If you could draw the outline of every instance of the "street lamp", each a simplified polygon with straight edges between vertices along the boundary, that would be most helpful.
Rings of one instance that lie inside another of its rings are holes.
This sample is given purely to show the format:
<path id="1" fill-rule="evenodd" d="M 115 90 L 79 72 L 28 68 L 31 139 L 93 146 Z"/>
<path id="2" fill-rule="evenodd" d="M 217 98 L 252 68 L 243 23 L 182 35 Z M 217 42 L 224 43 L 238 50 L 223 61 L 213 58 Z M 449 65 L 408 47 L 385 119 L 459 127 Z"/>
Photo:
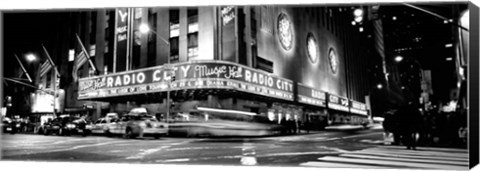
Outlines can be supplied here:
<path id="1" fill-rule="evenodd" d="M 30 62 L 32 62 L 36 60 L 37 58 L 34 54 L 30 53 L 26 55 L 27 60 Z"/>
<path id="2" fill-rule="evenodd" d="M 397 56 L 393 59 L 397 62 L 401 62 L 403 59 L 403 57 L 401 56 Z"/>
<path id="3" fill-rule="evenodd" d="M 381 84 L 377 84 L 377 89 L 382 89 L 383 87 L 383 85 Z"/>
<path id="4" fill-rule="evenodd" d="M 167 60 L 167 71 L 170 79 L 168 79 L 167 96 L 167 100 L 166 105 L 167 109 L 166 118 L 166 122 L 167 124 L 169 120 L 170 110 L 170 91 L 172 79 L 173 70 L 170 65 L 170 53 L 168 53 Z M 156 32 L 150 29 L 149 25 L 144 23 L 142 23 L 141 25 L 140 23 L 139 29 L 141 33 L 146 34 L 151 33 L 149 32 L 156 34 Z M 170 48 L 170 43 L 161 37 L 157 37 L 161 40 L 165 43 L 166 43 L 169 48 Z"/>

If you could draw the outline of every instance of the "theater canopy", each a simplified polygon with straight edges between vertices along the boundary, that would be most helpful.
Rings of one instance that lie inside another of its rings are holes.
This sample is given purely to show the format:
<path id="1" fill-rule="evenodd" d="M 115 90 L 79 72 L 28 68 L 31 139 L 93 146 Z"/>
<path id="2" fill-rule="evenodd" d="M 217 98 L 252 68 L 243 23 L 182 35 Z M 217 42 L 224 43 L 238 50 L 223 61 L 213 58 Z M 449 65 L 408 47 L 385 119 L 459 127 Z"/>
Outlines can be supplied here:
<path id="1" fill-rule="evenodd" d="M 93 77 L 83 78 L 79 80 L 78 100 L 93 99 L 103 99 L 107 97 L 115 97 L 152 93 L 163 92 L 169 90 L 173 91 L 177 90 L 200 89 L 219 89 L 234 90 L 290 101 L 294 101 L 293 88 L 293 82 L 287 79 L 281 78 L 270 73 L 234 63 L 222 61 L 191 61 L 191 62 L 171 64 L 136 70 L 116 73 Z"/>

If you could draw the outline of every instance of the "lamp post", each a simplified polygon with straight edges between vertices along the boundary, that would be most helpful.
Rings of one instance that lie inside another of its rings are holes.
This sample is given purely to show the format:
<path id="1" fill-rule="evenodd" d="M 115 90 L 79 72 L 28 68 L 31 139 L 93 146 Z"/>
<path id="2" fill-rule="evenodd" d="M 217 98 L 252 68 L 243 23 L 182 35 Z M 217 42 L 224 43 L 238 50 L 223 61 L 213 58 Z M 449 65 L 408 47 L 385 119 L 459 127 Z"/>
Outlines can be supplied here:
<path id="1" fill-rule="evenodd" d="M 167 99 L 166 106 L 167 110 L 166 115 L 166 120 L 167 124 L 169 122 L 170 108 L 170 91 L 172 79 L 173 70 L 170 65 L 170 53 L 168 53 L 167 58 L 167 68 L 166 70 L 168 73 L 169 78 L 167 82 Z M 148 24 L 142 23 L 139 27 L 140 32 L 145 34 L 152 33 L 157 35 L 158 36 L 155 31 L 151 30 Z M 167 44 L 168 48 L 170 48 L 170 43 L 163 38 L 161 37 L 157 37 L 165 43 Z"/>

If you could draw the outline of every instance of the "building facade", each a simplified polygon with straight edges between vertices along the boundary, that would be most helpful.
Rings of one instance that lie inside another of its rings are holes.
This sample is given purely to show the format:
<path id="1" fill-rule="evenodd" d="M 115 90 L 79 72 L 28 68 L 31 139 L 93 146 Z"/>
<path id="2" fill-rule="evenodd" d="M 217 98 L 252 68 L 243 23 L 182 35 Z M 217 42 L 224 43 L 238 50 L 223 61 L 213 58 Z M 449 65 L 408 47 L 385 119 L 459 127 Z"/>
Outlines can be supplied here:
<path id="1" fill-rule="evenodd" d="M 58 112 L 74 112 L 88 114 L 95 119 L 109 112 L 124 113 L 135 107 L 146 107 L 152 114 L 165 114 L 168 108 L 172 112 L 187 112 L 200 106 L 214 108 L 254 112 L 279 122 L 282 118 L 316 122 L 319 129 L 327 124 L 342 123 L 359 124 L 366 123 L 369 107 L 366 106 L 371 85 L 366 68 L 370 67 L 365 49 L 368 45 L 362 43 L 368 36 L 358 31 L 358 27 L 351 24 L 353 7 L 297 6 L 207 6 L 203 7 L 174 7 L 102 9 L 70 13 L 68 23 L 61 41 L 69 48 L 63 48 L 54 60 L 59 66 L 61 75 L 58 88 L 64 92 L 64 98 L 57 101 L 65 107 L 58 107 Z M 95 69 L 88 61 L 80 67 L 76 75 L 79 79 L 74 79 L 72 73 L 76 69 L 75 59 L 80 51 L 77 34 Z M 150 27 L 150 32 L 141 32 L 140 28 L 146 26 Z M 45 78 L 45 84 L 52 86 L 58 81 L 52 82 Z"/>

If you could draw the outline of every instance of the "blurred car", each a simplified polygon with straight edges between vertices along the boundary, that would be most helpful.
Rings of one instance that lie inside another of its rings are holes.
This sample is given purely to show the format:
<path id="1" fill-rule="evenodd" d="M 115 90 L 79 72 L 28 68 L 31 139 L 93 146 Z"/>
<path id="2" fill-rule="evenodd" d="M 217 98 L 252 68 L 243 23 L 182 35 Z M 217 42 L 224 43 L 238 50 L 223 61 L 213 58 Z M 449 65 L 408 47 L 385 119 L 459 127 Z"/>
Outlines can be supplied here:
<path id="1" fill-rule="evenodd" d="M 20 123 L 13 120 L 7 117 L 6 117 L 2 119 L 2 127 L 3 133 L 7 133 L 8 132 L 12 134 L 14 134 L 18 132 L 19 131 L 21 126 Z"/>
<path id="2" fill-rule="evenodd" d="M 68 116 L 61 116 L 56 118 L 52 120 L 47 121 L 41 128 L 42 130 L 38 132 L 42 132 L 45 135 L 49 135 L 54 133 L 58 135 L 65 135 L 80 134 L 84 136 L 85 136 L 91 133 L 91 127 L 89 123 L 84 119 L 78 117 L 70 116 L 66 115 Z"/>
<path id="3" fill-rule="evenodd" d="M 130 113 L 117 120 L 115 120 L 108 125 L 105 131 L 106 135 L 117 134 L 123 135 L 126 138 L 132 138 L 148 136 L 152 136 L 158 138 L 168 133 L 168 124 L 163 122 L 158 121 L 154 116 L 149 115 L 145 113 L 138 114 L 134 113 Z"/>
<path id="4" fill-rule="evenodd" d="M 91 127 L 91 133 L 96 134 L 108 134 L 108 126 L 113 123 L 118 121 L 118 119 L 114 117 L 112 117 L 106 116 L 108 117 L 101 118 L 96 121 Z"/>

